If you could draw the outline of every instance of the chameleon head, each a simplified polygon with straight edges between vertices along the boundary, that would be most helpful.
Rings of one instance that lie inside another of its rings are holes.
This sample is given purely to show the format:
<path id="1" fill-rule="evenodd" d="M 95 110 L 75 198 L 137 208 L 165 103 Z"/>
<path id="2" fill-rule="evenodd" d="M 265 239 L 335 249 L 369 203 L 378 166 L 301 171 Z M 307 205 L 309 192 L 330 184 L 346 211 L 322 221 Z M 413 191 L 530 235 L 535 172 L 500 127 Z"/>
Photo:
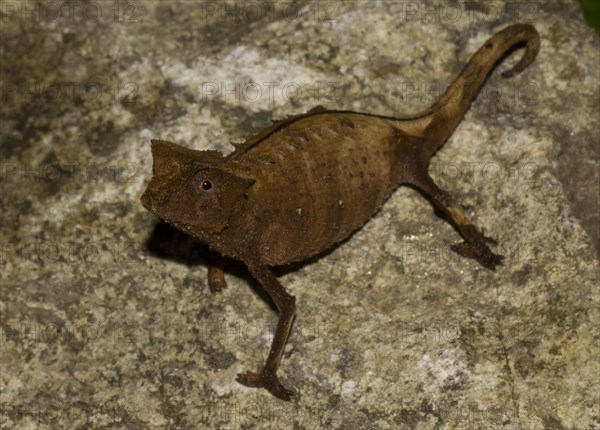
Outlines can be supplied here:
<path id="1" fill-rule="evenodd" d="M 225 159 L 219 151 L 195 151 L 163 140 L 152 140 L 153 177 L 141 199 L 143 205 L 150 211 L 178 229 L 201 238 L 207 234 L 219 233 L 226 227 L 234 207 L 239 200 L 245 197 L 247 189 L 253 184 L 254 180 L 241 177 L 227 170 Z"/>

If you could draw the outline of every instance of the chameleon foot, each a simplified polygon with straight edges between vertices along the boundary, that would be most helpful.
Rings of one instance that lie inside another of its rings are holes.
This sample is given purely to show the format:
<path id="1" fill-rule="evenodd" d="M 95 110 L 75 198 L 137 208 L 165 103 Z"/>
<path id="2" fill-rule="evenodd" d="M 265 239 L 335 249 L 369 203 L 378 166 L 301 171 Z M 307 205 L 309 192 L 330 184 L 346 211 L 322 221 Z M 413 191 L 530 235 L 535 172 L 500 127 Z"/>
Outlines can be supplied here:
<path id="1" fill-rule="evenodd" d="M 277 398 L 286 401 L 290 401 L 294 393 L 291 391 L 283 387 L 274 373 L 257 373 L 248 371 L 242 374 L 238 374 L 236 380 L 240 383 L 246 386 L 256 388 L 264 388 Z"/>
<path id="2" fill-rule="evenodd" d="M 225 279 L 223 277 L 213 276 L 215 275 L 211 276 L 212 275 L 209 271 L 208 281 L 209 287 L 211 292 L 216 293 L 223 291 L 227 286 Z"/>
<path id="3" fill-rule="evenodd" d="M 225 279 L 223 270 L 224 266 L 224 261 L 223 257 L 213 254 L 212 254 L 209 261 L 208 276 L 208 282 L 211 292 L 215 293 L 223 291 L 227 286 Z"/>
<path id="4" fill-rule="evenodd" d="M 462 242 L 451 246 L 451 249 L 458 254 L 464 257 L 473 259 L 479 262 L 483 266 L 493 271 L 494 271 L 497 265 L 502 264 L 503 256 L 495 254 L 483 243 L 479 243 L 475 245 L 470 244 L 466 242 Z"/>

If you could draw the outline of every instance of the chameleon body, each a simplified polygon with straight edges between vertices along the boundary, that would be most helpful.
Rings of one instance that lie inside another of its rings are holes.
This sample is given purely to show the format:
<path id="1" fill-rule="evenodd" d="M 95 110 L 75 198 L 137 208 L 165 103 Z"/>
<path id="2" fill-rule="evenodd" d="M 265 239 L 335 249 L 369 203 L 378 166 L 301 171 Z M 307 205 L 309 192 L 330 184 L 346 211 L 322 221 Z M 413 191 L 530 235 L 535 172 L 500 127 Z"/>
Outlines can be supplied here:
<path id="1" fill-rule="evenodd" d="M 279 310 L 279 320 L 266 364 L 259 373 L 247 372 L 238 376 L 238 381 L 247 386 L 264 388 L 280 399 L 289 400 L 293 393 L 282 386 L 276 374 L 295 312 L 295 300 L 276 279 L 269 267 L 300 261 L 324 251 L 349 236 L 372 216 L 399 185 L 410 184 L 423 192 L 440 209 L 447 214 L 463 237 L 465 242 L 452 246 L 453 250 L 493 270 L 503 259 L 488 248 L 487 240 L 471 222 L 448 193 L 438 188 L 426 171 L 432 156 L 453 132 L 496 63 L 513 48 L 524 44 L 526 49 L 518 64 L 502 75 L 508 77 L 526 68 L 536 57 L 540 44 L 539 35 L 531 25 L 518 24 L 507 27 L 488 40 L 475 54 L 443 96 L 427 110 L 409 118 L 403 118 L 320 108 L 277 122 L 240 144 L 227 157 L 216 151 L 196 151 L 162 140 L 152 140 L 153 177 L 141 200 L 147 209 L 178 229 L 208 244 L 216 254 L 209 267 L 209 285 L 214 292 L 224 288 L 222 256 L 240 260 L 271 297 Z"/>

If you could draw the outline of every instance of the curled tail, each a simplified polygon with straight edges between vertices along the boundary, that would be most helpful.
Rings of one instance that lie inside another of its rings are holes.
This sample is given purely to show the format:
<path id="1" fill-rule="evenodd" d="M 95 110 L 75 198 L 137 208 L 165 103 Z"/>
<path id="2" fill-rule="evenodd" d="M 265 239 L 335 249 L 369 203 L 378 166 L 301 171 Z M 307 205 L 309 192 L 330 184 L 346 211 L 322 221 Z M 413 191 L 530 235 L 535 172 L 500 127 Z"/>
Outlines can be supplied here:
<path id="1" fill-rule="evenodd" d="M 423 147 L 422 160 L 428 160 L 447 139 L 459 123 L 488 76 L 494 67 L 512 48 L 525 44 L 526 50 L 518 63 L 511 69 L 502 73 L 502 77 L 508 78 L 520 72 L 530 65 L 537 55 L 540 48 L 540 40 L 538 32 L 531 25 L 525 24 L 512 25 L 497 33 L 485 42 L 483 46 L 476 52 L 455 81 L 450 86 L 440 99 L 422 114 L 420 118 L 428 117 L 425 134 L 428 138 Z"/>

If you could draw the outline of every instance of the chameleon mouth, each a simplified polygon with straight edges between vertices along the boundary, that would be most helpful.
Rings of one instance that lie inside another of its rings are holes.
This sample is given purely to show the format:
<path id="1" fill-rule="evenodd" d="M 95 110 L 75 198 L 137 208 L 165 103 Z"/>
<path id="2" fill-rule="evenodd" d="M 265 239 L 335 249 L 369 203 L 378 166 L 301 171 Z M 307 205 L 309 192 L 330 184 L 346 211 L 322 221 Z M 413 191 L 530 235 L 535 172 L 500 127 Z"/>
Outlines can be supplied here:
<path id="1" fill-rule="evenodd" d="M 180 203 L 175 195 L 170 195 L 165 198 L 154 190 L 149 187 L 140 198 L 141 203 L 149 212 L 160 218 L 172 226 L 185 233 L 192 234 L 196 226 L 193 219 L 180 213 Z"/>
<path id="2" fill-rule="evenodd" d="M 142 205 L 151 213 L 161 218 L 164 218 L 168 211 L 163 198 L 159 195 L 153 190 L 149 187 L 140 198 Z"/>
<path id="3" fill-rule="evenodd" d="M 150 212 L 156 214 L 156 212 L 154 208 L 155 199 L 152 193 L 147 189 L 141 197 L 140 200 L 143 206 Z"/>

